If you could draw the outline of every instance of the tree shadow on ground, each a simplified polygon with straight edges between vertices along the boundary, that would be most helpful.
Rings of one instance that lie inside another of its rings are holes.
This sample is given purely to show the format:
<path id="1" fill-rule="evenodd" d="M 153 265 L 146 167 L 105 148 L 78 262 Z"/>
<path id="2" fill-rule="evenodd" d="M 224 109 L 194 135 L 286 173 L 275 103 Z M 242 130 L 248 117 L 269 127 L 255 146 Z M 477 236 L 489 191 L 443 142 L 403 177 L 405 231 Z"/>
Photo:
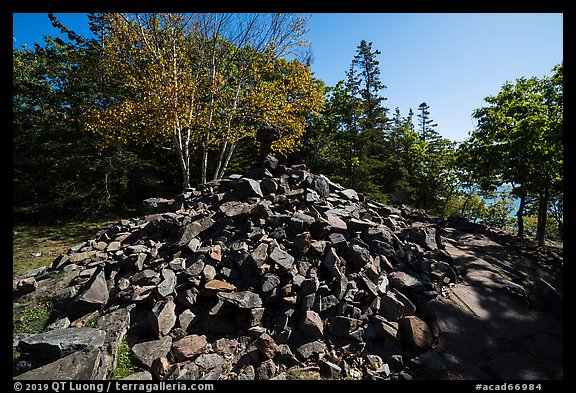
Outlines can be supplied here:
<path id="1" fill-rule="evenodd" d="M 440 297 L 430 302 L 428 307 L 435 319 L 432 323 L 438 334 L 439 348 L 457 357 L 462 363 L 462 379 L 528 380 L 533 379 L 563 379 L 563 339 L 562 292 L 539 293 L 540 296 L 550 296 L 548 300 L 534 305 L 532 289 L 525 284 L 543 279 L 555 282 L 559 279 L 552 273 L 541 268 L 537 261 L 529 265 L 519 265 L 519 254 L 495 243 L 480 245 L 468 244 L 459 249 L 458 244 L 453 249 L 453 264 L 462 275 L 464 280 L 448 291 L 448 297 Z M 527 289 L 524 296 L 515 289 Z M 549 306 L 559 302 L 561 307 Z M 474 240 L 482 241 L 481 237 Z"/>

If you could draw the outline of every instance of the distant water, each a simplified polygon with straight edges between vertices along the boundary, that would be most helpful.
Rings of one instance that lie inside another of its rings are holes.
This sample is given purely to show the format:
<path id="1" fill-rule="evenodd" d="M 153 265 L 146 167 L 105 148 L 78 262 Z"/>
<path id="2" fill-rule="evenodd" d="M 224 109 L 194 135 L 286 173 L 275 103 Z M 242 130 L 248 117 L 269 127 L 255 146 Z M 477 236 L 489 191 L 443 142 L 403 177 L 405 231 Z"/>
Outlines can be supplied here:
<path id="1" fill-rule="evenodd" d="M 515 219 L 520 203 L 520 199 L 515 197 L 510 194 L 509 194 L 509 198 L 513 201 L 514 205 L 514 209 L 510 212 L 509 216 L 514 217 Z M 510 193 L 512 190 L 512 186 L 510 185 L 502 185 L 497 188 L 498 193 L 499 192 L 506 192 Z M 485 200 L 489 202 L 495 199 L 491 198 L 484 198 Z"/>
<path id="2" fill-rule="evenodd" d="M 510 214 L 510 216 L 516 217 L 516 214 L 519 208 L 520 203 L 520 199 L 513 196 L 514 195 L 509 194 L 509 198 L 513 201 L 515 207 L 513 211 Z M 497 188 L 498 193 L 499 192 L 506 192 L 510 193 L 512 190 L 512 186 L 508 185 L 502 185 Z"/>

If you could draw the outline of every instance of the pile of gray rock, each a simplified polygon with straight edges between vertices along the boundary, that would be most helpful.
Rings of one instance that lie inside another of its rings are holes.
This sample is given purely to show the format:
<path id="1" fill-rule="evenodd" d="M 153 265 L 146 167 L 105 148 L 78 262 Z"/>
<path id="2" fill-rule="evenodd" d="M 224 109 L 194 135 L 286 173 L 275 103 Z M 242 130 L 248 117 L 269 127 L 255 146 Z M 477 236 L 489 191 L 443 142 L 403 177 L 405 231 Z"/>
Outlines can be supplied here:
<path id="1" fill-rule="evenodd" d="M 426 303 L 440 294 L 443 286 L 450 285 L 457 278 L 437 227 L 410 218 L 410 211 L 367 200 L 361 194 L 309 172 L 304 165 L 285 167 L 270 157 L 244 176 L 237 175 L 204 184 L 173 199 L 151 199 L 144 201 L 146 216 L 122 221 L 58 257 L 49 267 L 22 275 L 14 282 L 15 293 L 33 295 L 44 275 L 57 271 L 69 278 L 49 298 L 57 309 L 44 334 L 14 336 L 14 348 L 21 353 L 15 379 L 103 379 L 116 368 L 119 346 L 127 337 L 132 358 L 143 371 L 129 377 L 133 379 L 277 379 L 297 377 L 298 372 L 310 371 L 324 378 L 377 379 L 417 379 L 436 366 L 457 366 L 457 360 L 434 349 L 435 337 Z"/>

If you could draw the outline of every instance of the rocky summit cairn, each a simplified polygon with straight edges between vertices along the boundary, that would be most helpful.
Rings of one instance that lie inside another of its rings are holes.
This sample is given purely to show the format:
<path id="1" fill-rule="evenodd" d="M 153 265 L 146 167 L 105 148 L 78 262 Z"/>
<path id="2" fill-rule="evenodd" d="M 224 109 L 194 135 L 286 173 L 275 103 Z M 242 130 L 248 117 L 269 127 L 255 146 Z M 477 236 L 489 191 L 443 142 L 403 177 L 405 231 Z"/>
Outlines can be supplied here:
<path id="1" fill-rule="evenodd" d="M 260 160 L 263 160 L 271 154 L 272 143 L 280 138 L 280 131 L 274 127 L 266 126 L 262 126 L 257 130 L 256 137 L 257 143 L 258 141 L 260 145 L 259 150 L 259 156 Z"/>
<path id="2" fill-rule="evenodd" d="M 410 211 L 367 200 L 363 195 L 308 171 L 305 165 L 284 166 L 271 159 L 269 148 L 277 133 L 263 128 L 258 133 L 261 159 L 270 164 L 257 165 L 245 176 L 236 175 L 204 184 L 171 200 L 145 201 L 147 216 L 123 220 L 57 258 L 47 269 L 40 269 L 17 277 L 14 296 L 29 297 L 40 295 L 48 297 L 56 307 L 46 333 L 14 336 L 14 348 L 21 353 L 15 379 L 102 379 L 115 368 L 122 338 L 129 337 L 132 358 L 143 371 L 129 378 L 180 380 L 191 379 L 281 379 L 296 375 L 318 375 L 325 378 L 382 379 L 443 378 L 463 366 L 457 357 L 443 350 L 430 304 L 445 305 L 438 301 L 459 277 L 459 266 L 446 247 L 450 246 L 435 223 L 419 219 Z M 43 277 L 54 271 L 63 272 L 54 290 L 45 289 Z M 520 285 L 502 279 L 503 286 L 523 296 Z"/>

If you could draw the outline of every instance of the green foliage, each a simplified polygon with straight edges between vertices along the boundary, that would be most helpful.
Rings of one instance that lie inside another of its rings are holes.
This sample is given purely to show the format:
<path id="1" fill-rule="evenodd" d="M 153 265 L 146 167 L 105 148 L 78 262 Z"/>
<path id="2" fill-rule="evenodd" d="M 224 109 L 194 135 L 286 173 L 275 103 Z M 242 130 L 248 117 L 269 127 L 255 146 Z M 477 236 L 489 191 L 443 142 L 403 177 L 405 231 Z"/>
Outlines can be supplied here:
<path id="1" fill-rule="evenodd" d="M 51 304 L 47 301 L 43 301 L 31 307 L 27 304 L 13 303 L 13 311 L 15 315 L 13 333 L 18 334 L 22 333 L 35 334 L 42 332 L 44 330 L 48 323 L 52 309 Z"/>
<path id="2" fill-rule="evenodd" d="M 372 51 L 372 44 L 362 40 L 357 48 L 357 54 L 355 55 L 351 65 L 348 88 L 353 92 L 358 91 L 361 99 L 359 102 L 363 116 L 359 117 L 359 121 L 360 125 L 363 130 L 378 129 L 383 129 L 387 122 L 387 115 L 388 109 L 382 106 L 382 102 L 387 99 L 379 94 L 386 86 L 380 81 L 380 76 L 379 61 L 375 58 L 382 53 L 378 50 Z M 352 88 L 351 83 L 356 85 Z"/>
<path id="3" fill-rule="evenodd" d="M 510 227 L 510 197 L 491 195 L 499 186 L 510 184 L 512 196 L 521 200 L 517 230 L 523 233 L 523 216 L 535 217 L 537 240 L 563 238 L 563 65 L 557 65 L 548 78 L 523 78 L 504 84 L 497 95 L 486 97 L 486 106 L 473 111 L 479 125 L 458 148 L 437 131 L 429 105 L 423 101 L 417 108 L 417 128 L 414 124 L 412 108 L 405 117 L 397 107 L 389 119 L 378 57 L 381 52 L 372 48 L 372 43 L 360 41 L 344 80 L 329 88 L 313 77 L 308 63 L 301 62 L 297 52 L 306 46 L 304 35 L 306 20 L 285 14 L 90 14 L 91 27 L 97 39 L 88 40 L 68 30 L 53 18 L 53 24 L 68 35 L 68 41 L 46 36 L 44 46 L 13 50 L 13 209 L 16 222 L 44 222 L 56 219 L 80 219 L 111 214 L 133 214 L 144 197 L 173 195 L 187 185 L 208 180 L 207 173 L 218 179 L 226 172 L 245 173 L 256 159 L 254 132 L 260 125 L 271 124 L 281 129 L 281 138 L 272 149 L 288 163 L 303 162 L 316 172 L 381 202 L 416 206 L 446 216 L 455 211 L 474 221 L 500 227 Z M 15 263 L 15 274 L 45 262 L 22 254 Z M 247 34 L 233 35 L 235 21 L 243 21 Z M 533 233 L 533 218 L 527 218 L 526 231 Z M 290 52 L 292 60 L 282 58 Z"/>
<path id="4" fill-rule="evenodd" d="M 187 18 L 177 14 L 147 15 L 126 18 L 118 14 L 90 14 L 89 19 L 96 39 L 86 39 L 68 30 L 52 17 L 53 25 L 69 36 L 67 41 L 46 36 L 44 45 L 13 50 L 13 163 L 13 204 L 16 222 L 48 222 L 58 219 L 83 219 L 115 214 L 134 214 L 144 198 L 173 195 L 181 190 L 183 176 L 188 183 L 190 173 L 200 172 L 196 181 L 205 181 L 205 169 L 209 165 L 216 178 L 222 177 L 229 164 L 245 168 L 249 154 L 234 161 L 233 152 L 244 151 L 246 146 L 254 143 L 253 132 L 258 125 L 252 118 L 258 108 L 261 121 L 267 120 L 282 128 L 283 138 L 276 147 L 277 151 L 289 151 L 303 131 L 307 121 L 316 114 L 322 102 L 321 85 L 311 78 L 311 70 L 297 61 L 286 61 L 280 58 L 288 53 L 297 54 L 305 24 L 305 19 L 284 14 L 218 15 L 198 14 L 194 18 L 217 18 L 211 21 L 228 25 L 235 18 L 251 18 L 253 29 L 262 28 L 261 35 L 255 30 L 229 40 L 213 31 L 199 31 L 199 24 L 186 25 L 187 39 L 178 41 L 178 73 L 174 80 L 172 66 L 159 58 L 170 59 L 175 36 L 182 30 L 170 28 L 184 24 Z M 213 152 L 222 149 L 218 160 L 208 161 L 193 151 Z M 266 101 L 276 100 L 275 107 L 257 106 L 257 98 Z M 145 40 L 157 46 L 145 51 Z M 141 22 L 144 36 L 134 29 Z M 175 102 L 179 105 L 177 109 L 166 106 Z M 177 123 L 181 124 L 178 130 L 170 127 Z M 117 36 L 107 34 L 117 30 Z M 267 72 L 266 78 L 257 72 Z"/>
<path id="5" fill-rule="evenodd" d="M 486 211 L 485 216 L 482 221 L 485 224 L 493 227 L 502 228 L 511 228 L 514 221 L 510 214 L 514 209 L 514 203 L 510 199 L 506 199 L 502 198 L 487 204 L 485 211 Z"/>
<path id="6" fill-rule="evenodd" d="M 12 269 L 14 276 L 35 268 L 47 266 L 59 255 L 66 252 L 72 245 L 77 244 L 93 237 L 98 230 L 105 228 L 118 220 L 106 220 L 102 221 L 61 222 L 56 224 L 32 226 L 30 225 L 18 225 L 13 228 L 13 261 Z"/>
<path id="7" fill-rule="evenodd" d="M 506 82 L 497 95 L 486 97 L 485 101 L 489 105 L 474 111 L 473 115 L 479 122 L 469 139 L 461 146 L 461 163 L 474 181 L 487 190 L 506 183 L 512 185 L 514 194 L 521 199 L 521 208 L 530 194 L 538 197 L 538 225 L 537 236 L 539 244 L 543 244 L 549 203 L 561 198 L 563 179 L 562 139 L 563 129 L 563 105 L 562 64 L 553 69 L 553 76 L 542 78 L 518 78 L 515 83 Z M 523 210 L 518 214 L 519 234 L 523 236 Z"/>
<path id="8" fill-rule="evenodd" d="M 453 167 L 454 155 L 454 144 L 440 135 L 434 128 L 436 126 L 430 117 L 429 106 L 424 102 L 419 105 L 420 134 L 416 135 L 415 131 L 410 130 L 406 146 L 408 154 L 407 164 L 411 176 L 412 204 L 438 213 L 442 213 L 443 206 L 454 189 L 454 171 Z"/>
<path id="9" fill-rule="evenodd" d="M 83 326 L 87 327 L 96 328 L 98 323 L 99 315 L 96 315 L 96 316 L 87 321 L 85 325 Z"/>
<path id="10" fill-rule="evenodd" d="M 417 116 L 419 120 L 420 132 L 420 139 L 426 142 L 432 139 L 439 139 L 439 134 L 433 129 L 437 126 L 430 117 L 429 107 L 426 102 L 422 102 L 418 107 L 419 112 Z"/>
<path id="11" fill-rule="evenodd" d="M 552 241 L 562 241 L 562 227 L 556 219 L 552 217 L 548 216 L 546 226 L 546 239 Z M 525 223 L 525 231 L 526 235 L 531 236 L 536 236 L 537 232 L 538 224 L 538 215 L 529 214 L 524 217 Z"/>
<path id="12" fill-rule="evenodd" d="M 293 367 L 288 370 L 286 375 L 287 380 L 320 380 L 322 379 L 319 373 L 315 371 L 306 370 L 299 367 Z"/>
<path id="13" fill-rule="evenodd" d="M 497 192 L 485 192 L 476 188 L 470 188 L 465 191 L 461 190 L 455 191 L 446 203 L 445 208 L 444 215 L 449 216 L 455 214 L 463 217 L 474 223 L 481 223 L 492 227 L 511 230 L 514 225 L 514 220 L 511 214 L 515 208 L 514 203 L 509 192 L 505 191 Z"/>
<path id="14" fill-rule="evenodd" d="M 118 351 L 116 359 L 117 360 L 117 364 L 116 368 L 113 372 L 109 372 L 107 376 L 107 380 L 118 380 L 133 374 L 137 372 L 142 371 L 134 363 L 131 356 L 131 350 L 128 341 L 126 337 L 124 337 L 121 342 Z"/>
<path id="15" fill-rule="evenodd" d="M 415 130 L 412 121 L 413 111 L 403 118 L 397 107 L 392 120 L 388 119 L 388 109 L 381 104 L 387 99 L 380 94 L 386 86 L 380 81 L 379 63 L 376 58 L 380 51 L 372 49 L 371 44 L 362 41 L 346 75 L 346 81 L 341 81 L 328 91 L 321 120 L 311 123 L 301 150 L 302 159 L 314 170 L 324 173 L 345 186 L 356 189 L 372 199 L 389 203 L 406 203 L 441 213 L 454 188 L 454 145 L 442 137 L 434 130 L 428 106 L 423 102 L 420 107 L 424 131 L 420 136 Z"/>
<path id="16" fill-rule="evenodd" d="M 238 141 L 244 138 L 253 138 L 256 127 L 271 123 L 280 130 L 280 139 L 273 144 L 273 150 L 281 154 L 292 151 L 305 129 L 307 116 L 318 112 L 322 103 L 321 90 L 313 80 L 309 67 L 296 60 L 286 60 L 282 56 L 305 44 L 302 38 L 305 28 L 305 19 L 282 14 L 189 14 L 162 13 L 158 14 L 105 14 L 93 21 L 94 29 L 104 31 L 98 41 L 100 53 L 98 68 L 102 71 L 103 81 L 115 94 L 102 94 L 103 102 L 98 102 L 88 110 L 83 120 L 86 127 L 102 136 L 108 145 L 165 141 L 172 143 L 181 169 L 183 189 L 190 186 L 190 153 L 196 150 L 202 150 L 200 182 L 206 182 L 210 153 L 219 150 L 218 162 L 214 166 L 214 178 L 221 178 Z M 117 84 L 124 86 L 119 91 Z"/>
<path id="17" fill-rule="evenodd" d="M 79 120 L 99 94 L 99 76 L 93 69 L 94 48 L 76 43 L 63 41 L 46 36 L 44 48 L 38 45 L 33 49 L 13 50 L 14 89 L 13 102 L 13 201 L 15 220 L 23 222 L 33 222 L 72 218 L 76 219 L 129 211 L 129 207 L 154 193 L 165 194 L 173 191 L 174 177 L 164 158 L 167 154 L 162 146 L 150 145 L 142 147 L 132 146 L 111 146 L 103 150 L 98 148 L 101 138 L 85 130 Z M 152 157 L 155 162 L 147 160 Z"/>
<path id="18" fill-rule="evenodd" d="M 327 94 L 322 115 L 318 118 L 313 120 L 307 129 L 305 137 L 301 141 L 298 155 L 300 161 L 305 163 L 316 171 L 322 173 L 343 184 L 349 184 L 351 161 L 350 153 L 351 145 L 350 137 L 347 131 L 351 126 L 352 98 L 341 80 L 334 88 L 326 88 Z"/>

